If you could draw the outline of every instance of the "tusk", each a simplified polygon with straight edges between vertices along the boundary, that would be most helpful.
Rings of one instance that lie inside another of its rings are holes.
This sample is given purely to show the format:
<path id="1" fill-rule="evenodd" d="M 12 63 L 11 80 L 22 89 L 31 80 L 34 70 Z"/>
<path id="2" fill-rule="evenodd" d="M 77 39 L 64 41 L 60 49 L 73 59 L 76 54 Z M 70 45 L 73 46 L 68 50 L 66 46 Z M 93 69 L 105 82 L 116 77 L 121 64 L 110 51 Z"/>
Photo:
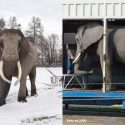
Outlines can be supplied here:
<path id="1" fill-rule="evenodd" d="M 1 59 L 0 64 L 0 75 L 2 79 L 6 82 L 10 84 L 12 82 L 9 80 L 4 76 L 3 69 L 3 67 L 4 63 Z"/>
<path id="2" fill-rule="evenodd" d="M 20 81 L 22 76 L 22 70 L 21 65 L 19 60 L 17 63 L 18 71 L 18 75 L 17 80 L 14 85 L 16 86 Z"/>
<path id="3" fill-rule="evenodd" d="M 20 61 L 17 62 L 18 72 L 18 78 L 17 78 L 20 82 L 20 80 L 22 76 L 22 70 L 21 66 Z"/>
<path id="4" fill-rule="evenodd" d="M 78 60 L 81 55 L 81 52 L 79 53 L 78 54 L 74 61 L 72 62 L 74 63 Z"/>

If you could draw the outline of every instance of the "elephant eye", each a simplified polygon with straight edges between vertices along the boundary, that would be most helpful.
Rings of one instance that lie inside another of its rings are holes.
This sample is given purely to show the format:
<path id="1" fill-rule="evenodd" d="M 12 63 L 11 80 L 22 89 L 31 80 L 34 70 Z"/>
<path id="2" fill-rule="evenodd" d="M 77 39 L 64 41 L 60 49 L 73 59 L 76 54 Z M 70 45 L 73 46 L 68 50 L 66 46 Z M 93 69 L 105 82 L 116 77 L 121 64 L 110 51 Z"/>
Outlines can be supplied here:
<path id="1" fill-rule="evenodd" d="M 79 43 L 80 43 L 80 41 L 77 37 L 76 42 Z"/>

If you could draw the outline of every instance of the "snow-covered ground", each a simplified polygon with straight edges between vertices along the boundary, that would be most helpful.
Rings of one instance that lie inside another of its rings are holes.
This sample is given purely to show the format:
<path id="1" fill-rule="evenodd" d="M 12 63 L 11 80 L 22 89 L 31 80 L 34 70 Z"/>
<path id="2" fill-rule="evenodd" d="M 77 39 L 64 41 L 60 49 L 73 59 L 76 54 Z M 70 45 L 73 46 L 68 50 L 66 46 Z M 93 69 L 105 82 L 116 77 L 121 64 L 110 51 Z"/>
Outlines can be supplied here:
<path id="1" fill-rule="evenodd" d="M 14 81 L 17 79 L 13 78 L 11 88 L 8 95 L 7 99 L 7 104 L 3 106 L 0 107 L 0 125 L 62 125 L 62 103 L 61 90 L 61 86 L 57 86 L 53 87 L 52 88 L 50 78 L 52 75 L 44 68 L 37 68 L 37 72 L 36 83 L 38 96 L 34 97 L 28 96 L 27 99 L 28 102 L 26 103 L 21 103 L 17 102 L 18 91 L 19 89 L 19 84 L 16 86 L 14 86 Z M 62 69 L 60 68 L 48 68 L 56 75 L 61 75 L 62 71 Z M 27 80 L 27 84 L 29 92 L 29 96 L 30 94 L 30 83 L 28 78 Z"/>

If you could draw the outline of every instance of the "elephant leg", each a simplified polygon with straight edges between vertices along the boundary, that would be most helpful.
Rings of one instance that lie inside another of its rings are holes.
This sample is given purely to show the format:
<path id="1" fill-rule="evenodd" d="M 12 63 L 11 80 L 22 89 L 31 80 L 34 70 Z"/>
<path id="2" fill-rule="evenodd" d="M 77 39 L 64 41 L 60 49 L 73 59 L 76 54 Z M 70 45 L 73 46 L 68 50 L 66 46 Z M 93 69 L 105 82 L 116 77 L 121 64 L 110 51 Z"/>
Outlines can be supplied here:
<path id="1" fill-rule="evenodd" d="M 31 96 L 33 96 L 37 94 L 36 91 L 35 79 L 36 77 L 36 68 L 33 68 L 30 73 L 29 76 L 31 83 Z"/>
<path id="2" fill-rule="evenodd" d="M 77 74 L 89 74 L 93 73 L 93 70 L 87 71 L 79 70 L 80 64 L 85 56 L 86 55 L 82 55 L 79 57 L 79 61 L 76 62 L 74 66 L 74 73 Z"/>
<path id="3" fill-rule="evenodd" d="M 6 100 L 5 100 L 8 94 L 10 87 L 11 86 L 7 83 L 3 81 L 0 81 L 0 89 L 1 87 L 0 92 L 0 106 L 6 104 Z"/>
<path id="4" fill-rule="evenodd" d="M 5 100 L 9 92 L 10 88 L 10 84 L 8 84 L 8 83 L 4 81 L 0 78 L 0 106 L 6 104 L 6 100 Z M 7 78 L 11 81 L 12 77 Z"/>
<path id="5" fill-rule="evenodd" d="M 113 85 L 111 83 L 111 67 L 109 59 L 106 59 L 105 64 L 105 76 L 104 80 L 105 78 L 106 87 L 106 91 L 108 91 L 112 89 Z M 103 58 L 102 57 L 104 56 L 100 57 L 100 60 L 102 69 L 103 71 Z"/>
<path id="6" fill-rule="evenodd" d="M 116 87 L 112 84 L 111 75 L 111 64 L 110 60 L 106 57 L 106 65 L 105 63 L 106 67 L 106 81 L 107 85 L 106 86 L 106 90 L 110 91 L 108 90 L 114 90 L 115 88 Z"/>
<path id="7" fill-rule="evenodd" d="M 26 85 L 26 96 L 28 96 L 28 90 Z"/>
<path id="8" fill-rule="evenodd" d="M 27 102 L 26 97 L 26 74 L 25 76 L 23 75 L 20 82 L 20 86 L 18 96 L 18 101 L 21 102 Z"/>
<path id="9" fill-rule="evenodd" d="M 102 40 L 100 41 L 99 42 L 97 50 L 97 53 L 100 59 L 100 62 L 102 73 L 103 76 L 103 40 Z M 103 82 L 103 77 L 102 79 L 102 84 Z"/>
<path id="10" fill-rule="evenodd" d="M 106 50 L 106 56 L 103 58 L 103 41 L 101 41 L 99 43 L 97 52 L 100 58 L 100 64 L 101 64 L 101 68 L 103 73 L 103 60 L 105 58 L 105 78 L 104 78 L 107 85 L 106 85 L 106 90 L 108 91 L 108 90 L 111 90 L 112 87 L 112 84 L 111 84 L 111 64 L 110 64 L 110 60 L 107 54 L 107 50 Z M 106 48 L 107 49 L 107 48 Z M 102 81 L 103 81 L 103 80 Z"/>
<path id="11" fill-rule="evenodd" d="M 5 89 L 4 94 L 5 99 L 6 98 L 8 94 L 10 89 L 10 85 L 8 83 L 4 83 L 4 91 Z"/>

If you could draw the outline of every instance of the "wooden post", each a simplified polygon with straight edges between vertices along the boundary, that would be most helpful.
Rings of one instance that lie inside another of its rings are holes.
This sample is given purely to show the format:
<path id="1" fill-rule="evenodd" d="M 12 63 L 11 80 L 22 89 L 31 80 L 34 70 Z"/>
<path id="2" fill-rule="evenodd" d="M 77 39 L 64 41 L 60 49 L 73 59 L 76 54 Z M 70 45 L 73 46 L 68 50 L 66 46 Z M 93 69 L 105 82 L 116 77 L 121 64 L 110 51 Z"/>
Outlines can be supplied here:
<path id="1" fill-rule="evenodd" d="M 107 91 L 106 90 L 106 69 L 105 64 L 106 66 L 105 60 L 106 62 L 105 58 L 106 52 L 106 36 L 107 24 L 107 20 L 108 19 L 104 18 L 103 23 L 103 30 L 104 28 L 103 35 L 103 92 Z"/>

